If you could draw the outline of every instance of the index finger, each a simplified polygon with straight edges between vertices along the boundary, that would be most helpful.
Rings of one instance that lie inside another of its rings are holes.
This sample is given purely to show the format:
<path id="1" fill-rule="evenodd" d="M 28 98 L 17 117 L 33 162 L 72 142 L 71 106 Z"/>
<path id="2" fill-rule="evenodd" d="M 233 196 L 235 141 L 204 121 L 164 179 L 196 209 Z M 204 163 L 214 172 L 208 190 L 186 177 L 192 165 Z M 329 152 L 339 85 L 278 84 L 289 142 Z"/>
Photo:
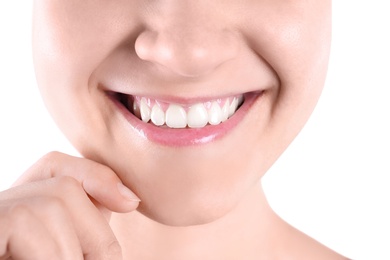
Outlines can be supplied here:
<path id="1" fill-rule="evenodd" d="M 124 185 L 115 173 L 108 167 L 88 159 L 80 158 L 57 152 L 50 152 L 27 170 L 12 186 L 17 186 L 26 183 L 63 176 L 71 177 L 77 180 L 82 186 L 86 193 L 103 206 L 111 211 L 120 212 L 129 212 L 138 207 L 140 200 L 131 190 Z"/>

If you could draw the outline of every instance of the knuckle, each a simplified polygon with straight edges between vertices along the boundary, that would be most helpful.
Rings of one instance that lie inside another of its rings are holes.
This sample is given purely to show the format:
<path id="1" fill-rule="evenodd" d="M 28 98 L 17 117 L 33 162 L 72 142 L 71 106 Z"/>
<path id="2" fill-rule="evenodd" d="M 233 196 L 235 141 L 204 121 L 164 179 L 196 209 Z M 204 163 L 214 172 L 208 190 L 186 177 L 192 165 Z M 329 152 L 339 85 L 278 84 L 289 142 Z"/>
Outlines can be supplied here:
<path id="1" fill-rule="evenodd" d="M 44 197 L 39 199 L 39 203 L 41 206 L 43 211 L 50 215 L 58 216 L 60 215 L 64 215 L 64 214 L 66 210 L 66 206 L 65 204 L 60 198 L 56 197 Z"/>
<path id="2" fill-rule="evenodd" d="M 62 154 L 56 151 L 52 151 L 46 154 L 42 157 L 40 158 L 38 162 L 44 165 L 49 165 L 54 161 L 58 160 L 58 159 L 60 156 Z"/>
<path id="3" fill-rule="evenodd" d="M 46 154 L 42 157 L 34 164 L 33 169 L 39 169 L 39 172 L 41 172 L 41 175 L 46 176 L 52 176 L 55 166 L 55 161 L 56 163 L 59 159 L 61 155 L 61 153 L 56 151 L 53 151 Z"/>
<path id="4" fill-rule="evenodd" d="M 30 222 L 30 221 L 34 216 L 33 212 L 27 204 L 23 203 L 17 203 L 13 205 L 8 209 L 8 214 L 7 214 L 9 222 L 12 225 L 10 226 L 14 225 L 18 226 L 21 224 L 25 224 Z"/>
<path id="5" fill-rule="evenodd" d="M 23 225 L 32 221 L 38 217 L 43 215 L 48 216 L 55 216 L 64 215 L 66 211 L 66 206 L 64 202 L 60 198 L 54 197 L 42 196 L 37 197 L 33 197 L 26 200 L 19 201 L 10 205 L 7 211 L 7 217 L 10 223 L 17 225 L 17 226 L 23 224 Z"/>
<path id="6" fill-rule="evenodd" d="M 49 152 L 42 157 L 41 159 L 44 160 L 50 160 L 48 161 L 55 159 L 57 159 L 61 154 L 60 152 L 56 151 L 53 151 Z"/>

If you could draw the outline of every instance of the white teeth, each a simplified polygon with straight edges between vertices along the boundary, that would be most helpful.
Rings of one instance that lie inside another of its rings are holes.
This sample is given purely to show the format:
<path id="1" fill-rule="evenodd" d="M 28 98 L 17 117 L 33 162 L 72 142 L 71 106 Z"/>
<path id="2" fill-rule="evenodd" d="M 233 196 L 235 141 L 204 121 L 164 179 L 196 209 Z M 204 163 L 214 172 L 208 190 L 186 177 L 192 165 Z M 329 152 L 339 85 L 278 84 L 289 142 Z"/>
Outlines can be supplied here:
<path id="1" fill-rule="evenodd" d="M 151 111 L 149 107 L 145 98 L 143 98 L 141 99 L 140 108 L 140 113 L 142 121 L 147 122 L 151 119 Z"/>
<path id="2" fill-rule="evenodd" d="M 172 128 L 185 128 L 187 125 L 187 114 L 184 108 L 179 105 L 174 104 L 170 104 L 166 112 L 166 116 L 165 120 L 167 125 L 168 126 Z"/>
<path id="3" fill-rule="evenodd" d="M 193 105 L 183 106 L 176 104 L 169 104 L 155 100 L 143 97 L 136 97 L 132 99 L 133 105 L 132 112 L 145 123 L 152 121 L 153 124 L 157 126 L 162 126 L 165 124 L 171 128 L 186 128 L 187 126 L 191 128 L 200 128 L 205 126 L 208 124 L 213 125 L 217 125 L 231 117 L 237 110 L 238 106 L 242 104 L 244 97 L 242 95 L 230 98 L 219 99 L 202 103 L 197 103 Z"/>
<path id="4" fill-rule="evenodd" d="M 155 104 L 152 109 L 151 114 L 151 120 L 156 126 L 160 126 L 164 125 L 165 121 L 165 114 L 163 110 L 156 104 Z"/>
<path id="5" fill-rule="evenodd" d="M 202 103 L 198 103 L 198 104 L 191 106 L 187 114 L 187 123 L 189 127 L 194 128 L 198 128 L 203 127 L 206 125 L 207 125 L 209 117 L 208 113 L 206 109 Z"/>
<path id="6" fill-rule="evenodd" d="M 217 125 L 220 123 L 221 123 L 222 116 L 222 112 L 221 108 L 217 102 L 215 101 L 213 101 L 211 107 L 208 112 L 209 118 L 209 123 L 212 125 Z"/>
<path id="7" fill-rule="evenodd" d="M 227 120 L 229 116 L 229 100 L 226 100 L 226 101 L 222 109 L 222 114 L 221 121 L 223 122 Z"/>
<path id="8" fill-rule="evenodd" d="M 233 99 L 233 100 L 230 105 L 229 110 L 229 117 L 231 117 L 235 112 L 238 106 L 238 100 L 235 96 Z"/>

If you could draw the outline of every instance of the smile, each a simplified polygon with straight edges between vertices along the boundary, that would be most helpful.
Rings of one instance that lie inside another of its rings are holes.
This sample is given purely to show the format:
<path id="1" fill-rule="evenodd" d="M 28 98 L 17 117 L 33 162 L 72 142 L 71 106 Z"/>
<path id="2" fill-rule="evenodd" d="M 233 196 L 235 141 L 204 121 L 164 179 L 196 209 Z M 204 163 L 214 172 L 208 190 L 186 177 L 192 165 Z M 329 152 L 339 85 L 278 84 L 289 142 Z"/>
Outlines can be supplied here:
<path id="1" fill-rule="evenodd" d="M 238 96 L 223 98 L 219 98 L 215 100 L 210 100 L 187 105 L 174 103 L 170 103 L 155 99 L 137 96 L 132 96 L 124 101 L 125 106 L 139 119 L 146 123 L 151 123 L 157 126 L 166 126 L 170 128 L 201 128 L 207 125 L 218 125 L 233 116 L 238 108 L 244 102 L 244 95 L 238 95 Z"/>
<path id="2" fill-rule="evenodd" d="M 225 97 L 207 99 L 183 103 L 166 101 L 161 99 L 110 92 L 108 95 L 132 127 L 140 135 L 144 138 L 160 144 L 171 146 L 184 146 L 198 144 L 205 144 L 220 138 L 234 128 L 244 117 L 256 100 L 261 97 L 263 92 L 253 92 Z"/>

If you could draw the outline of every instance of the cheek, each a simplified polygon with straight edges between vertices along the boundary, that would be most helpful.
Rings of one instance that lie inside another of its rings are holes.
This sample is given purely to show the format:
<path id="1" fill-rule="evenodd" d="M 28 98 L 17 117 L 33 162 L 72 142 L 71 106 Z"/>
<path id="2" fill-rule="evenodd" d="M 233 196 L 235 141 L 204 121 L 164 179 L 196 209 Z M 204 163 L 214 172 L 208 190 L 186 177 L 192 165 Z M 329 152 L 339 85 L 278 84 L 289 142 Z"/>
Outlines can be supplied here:
<path id="1" fill-rule="evenodd" d="M 34 2 L 33 27 L 33 56 L 37 81 L 45 103 L 53 118 L 68 138 L 75 144 L 84 142 L 80 136 L 96 129 L 105 129 L 104 121 L 107 116 L 101 112 L 101 106 L 104 102 L 95 87 L 93 72 L 107 56 L 115 45 L 123 36 L 120 30 L 110 30 L 113 24 L 109 22 L 115 14 L 116 10 L 113 6 L 105 6 L 100 0 L 93 4 L 89 1 L 77 1 L 73 0 L 65 1 L 40 0 Z"/>
<path id="2" fill-rule="evenodd" d="M 323 85 L 318 83 L 322 81 L 325 73 L 329 55 L 331 31 L 331 2 L 326 0 L 309 4 L 307 1 L 291 1 L 291 3 L 278 3 L 262 6 L 264 11 L 260 14 L 261 19 L 256 11 L 249 12 L 245 24 L 247 24 L 243 31 L 250 44 L 257 53 L 266 60 L 275 71 L 279 78 L 281 86 L 304 82 L 302 89 L 306 87 L 307 83 L 313 86 Z M 318 82 L 317 77 L 322 79 Z"/>
<path id="3" fill-rule="evenodd" d="M 272 115 L 274 119 L 271 123 L 274 131 L 279 133 L 280 137 L 289 143 L 301 129 L 307 120 L 314 108 L 321 93 L 325 80 L 330 50 L 331 28 L 331 1 L 322 1 L 310 3 L 306 1 L 296 2 L 292 1 L 284 4 L 279 4 L 281 10 L 268 11 L 279 6 L 276 3 L 266 8 L 261 19 L 256 19 L 257 13 L 249 13 L 248 19 L 259 22 L 249 23 L 243 30 L 253 49 L 273 68 L 279 79 L 279 88 L 275 89 L 275 101 L 272 106 Z"/>

